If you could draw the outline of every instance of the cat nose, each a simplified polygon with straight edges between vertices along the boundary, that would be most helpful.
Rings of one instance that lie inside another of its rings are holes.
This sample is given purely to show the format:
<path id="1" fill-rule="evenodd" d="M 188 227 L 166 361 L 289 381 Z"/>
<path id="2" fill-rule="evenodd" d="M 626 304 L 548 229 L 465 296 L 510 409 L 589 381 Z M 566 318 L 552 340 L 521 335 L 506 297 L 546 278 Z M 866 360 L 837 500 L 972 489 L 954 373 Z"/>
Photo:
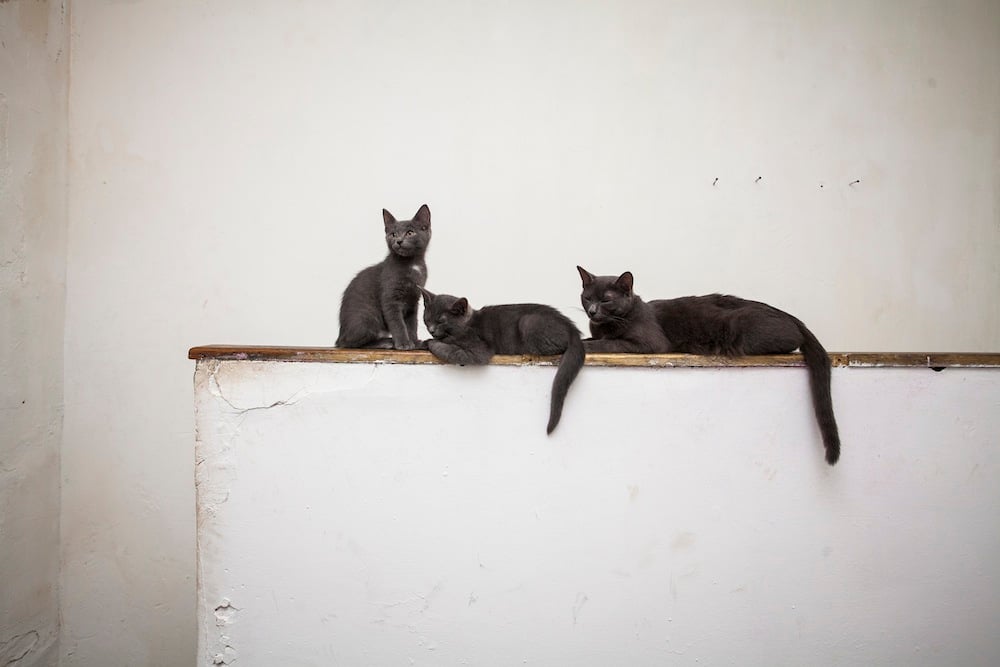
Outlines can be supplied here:
<path id="1" fill-rule="evenodd" d="M 592 304 L 587 308 L 587 312 L 588 316 L 592 317 L 596 314 L 598 309 L 596 304 Z"/>

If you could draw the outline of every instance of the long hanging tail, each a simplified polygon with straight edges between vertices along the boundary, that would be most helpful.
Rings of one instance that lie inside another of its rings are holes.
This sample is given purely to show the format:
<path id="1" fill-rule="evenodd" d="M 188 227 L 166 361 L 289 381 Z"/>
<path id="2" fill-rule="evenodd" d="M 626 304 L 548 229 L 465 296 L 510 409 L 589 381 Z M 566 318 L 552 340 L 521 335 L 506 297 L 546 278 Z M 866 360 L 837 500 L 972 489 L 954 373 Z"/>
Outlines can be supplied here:
<path id="1" fill-rule="evenodd" d="M 551 394 L 550 415 L 546 433 L 551 434 L 559 423 L 566 395 L 571 384 L 584 364 L 585 354 L 581 338 L 577 331 L 573 330 L 569 332 L 569 342 L 567 348 L 564 352 L 553 382 Z"/>
<path id="2" fill-rule="evenodd" d="M 840 439 L 832 404 L 831 389 L 831 363 L 828 354 L 818 340 L 804 324 L 795 319 L 804 339 L 800 349 L 809 373 L 809 379 L 814 409 L 826 452 L 826 461 L 833 466 L 840 457 Z"/>

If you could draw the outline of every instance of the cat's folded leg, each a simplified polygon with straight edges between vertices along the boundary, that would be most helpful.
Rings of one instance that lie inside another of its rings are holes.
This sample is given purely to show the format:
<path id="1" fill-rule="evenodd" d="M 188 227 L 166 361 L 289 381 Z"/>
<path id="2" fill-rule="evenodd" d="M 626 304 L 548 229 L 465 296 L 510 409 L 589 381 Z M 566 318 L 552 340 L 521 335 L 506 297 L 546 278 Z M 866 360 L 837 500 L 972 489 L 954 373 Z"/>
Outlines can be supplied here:
<path id="1" fill-rule="evenodd" d="M 805 339 L 794 319 L 783 313 L 778 312 L 774 314 L 768 313 L 764 315 L 756 314 L 756 318 L 745 322 L 741 322 L 739 342 L 734 353 L 745 355 L 774 354 L 784 354 L 791 353 L 802 345 Z"/>
<path id="2" fill-rule="evenodd" d="M 351 330 L 349 331 L 344 331 L 338 338 L 335 345 L 339 348 L 358 349 L 393 349 L 392 338 L 385 337 L 385 331 L 380 334 L 376 331 L 367 331 Z"/>
<path id="3" fill-rule="evenodd" d="M 487 349 L 468 350 L 458 346 L 438 340 L 429 340 L 427 343 L 429 351 L 436 357 L 449 363 L 460 365 L 483 365 L 487 364 L 492 356 L 492 352 Z"/>
<path id="4" fill-rule="evenodd" d="M 549 355 L 556 355 L 561 354 L 566 350 L 569 343 L 567 328 L 548 314 L 542 315 L 535 314 L 522 317 L 518 325 L 519 332 L 526 347 L 525 351 L 532 354 Z"/>
<path id="5" fill-rule="evenodd" d="M 385 349 L 389 350 L 394 349 L 393 338 L 379 338 L 363 346 L 368 349 Z"/>

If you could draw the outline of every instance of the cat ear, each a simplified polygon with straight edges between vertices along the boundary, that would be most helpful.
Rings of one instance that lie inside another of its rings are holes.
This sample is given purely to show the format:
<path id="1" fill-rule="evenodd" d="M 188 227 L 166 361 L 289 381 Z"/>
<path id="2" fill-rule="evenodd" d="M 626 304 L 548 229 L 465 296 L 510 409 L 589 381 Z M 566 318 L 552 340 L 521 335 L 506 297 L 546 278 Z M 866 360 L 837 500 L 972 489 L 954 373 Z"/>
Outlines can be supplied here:
<path id="1" fill-rule="evenodd" d="M 462 297 L 455 301 L 450 310 L 454 315 L 460 316 L 465 314 L 468 308 L 468 302 L 466 298 Z"/>
<path id="2" fill-rule="evenodd" d="M 386 231 L 393 225 L 397 222 L 396 218 L 387 210 L 383 208 L 382 212 L 383 214 L 383 218 Z"/>
<path id="3" fill-rule="evenodd" d="M 617 279 L 615 284 L 622 289 L 626 291 L 631 292 L 633 285 L 634 280 L 631 272 L 626 271 Z"/>
<path id="4" fill-rule="evenodd" d="M 414 220 L 423 224 L 429 226 L 431 222 L 431 216 L 429 208 L 425 203 L 419 209 L 415 215 Z"/>
<path id="5" fill-rule="evenodd" d="M 422 287 L 418 285 L 418 289 L 422 295 L 425 306 L 428 306 L 433 299 L 435 295 Z"/>
<path id="6" fill-rule="evenodd" d="M 581 267 L 577 266 L 578 271 L 582 280 L 583 286 L 586 287 L 593 283 L 595 277 L 587 271 Z"/>

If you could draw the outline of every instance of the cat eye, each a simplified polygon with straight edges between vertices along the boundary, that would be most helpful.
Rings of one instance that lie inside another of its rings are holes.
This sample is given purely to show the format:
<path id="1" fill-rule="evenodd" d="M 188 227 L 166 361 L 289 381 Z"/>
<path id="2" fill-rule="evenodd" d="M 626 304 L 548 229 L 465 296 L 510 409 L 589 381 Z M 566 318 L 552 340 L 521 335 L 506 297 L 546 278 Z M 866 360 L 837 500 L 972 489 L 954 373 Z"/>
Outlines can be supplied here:
<path id="1" fill-rule="evenodd" d="M 406 236 L 411 236 L 415 234 L 416 233 L 412 230 L 407 230 L 406 232 Z"/>

